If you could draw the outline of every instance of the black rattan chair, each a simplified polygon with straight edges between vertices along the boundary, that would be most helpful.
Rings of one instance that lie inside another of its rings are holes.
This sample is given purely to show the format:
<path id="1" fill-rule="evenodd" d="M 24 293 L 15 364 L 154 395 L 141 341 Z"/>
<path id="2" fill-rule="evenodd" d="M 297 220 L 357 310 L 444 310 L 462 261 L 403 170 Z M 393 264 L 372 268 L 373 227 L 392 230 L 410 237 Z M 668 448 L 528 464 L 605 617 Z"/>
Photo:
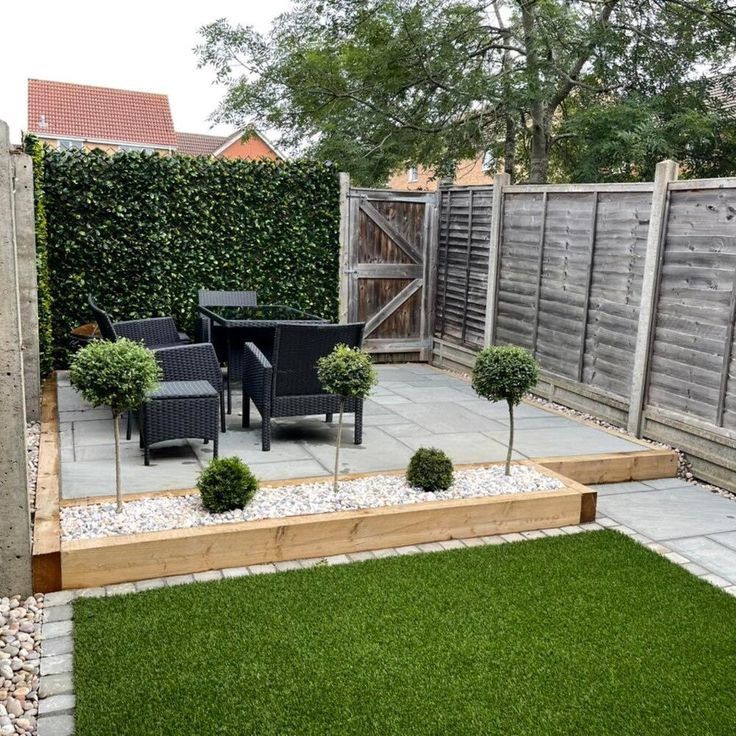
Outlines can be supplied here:
<path id="1" fill-rule="evenodd" d="M 107 340 L 114 341 L 121 337 L 141 342 L 150 349 L 188 344 L 191 342 L 190 338 L 184 333 L 178 331 L 172 316 L 114 322 L 108 314 L 96 304 L 92 296 L 88 294 L 88 303 L 94 315 L 103 338 Z"/>
<path id="2" fill-rule="evenodd" d="M 161 366 L 163 380 L 139 410 L 141 432 L 140 440 L 145 456 L 145 464 L 150 465 L 150 446 L 164 440 L 200 437 L 206 442 L 214 440 L 213 455 L 217 458 L 219 431 L 225 431 L 224 397 L 222 373 L 212 345 L 205 343 L 156 350 L 156 358 Z"/>
<path id="3" fill-rule="evenodd" d="M 250 400 L 252 400 L 262 417 L 262 451 L 270 451 L 272 418 L 325 414 L 328 422 L 339 409 L 340 396 L 323 392 L 317 376 L 316 364 L 319 358 L 331 353 L 335 346 L 342 343 L 350 347 L 360 347 L 364 324 L 335 325 L 318 323 L 313 325 L 279 325 L 275 330 L 273 354 L 271 361 L 251 342 L 245 344 L 242 376 L 243 386 L 243 427 L 250 427 Z M 354 444 L 362 444 L 363 399 L 347 398 L 343 412 L 355 414 Z"/>

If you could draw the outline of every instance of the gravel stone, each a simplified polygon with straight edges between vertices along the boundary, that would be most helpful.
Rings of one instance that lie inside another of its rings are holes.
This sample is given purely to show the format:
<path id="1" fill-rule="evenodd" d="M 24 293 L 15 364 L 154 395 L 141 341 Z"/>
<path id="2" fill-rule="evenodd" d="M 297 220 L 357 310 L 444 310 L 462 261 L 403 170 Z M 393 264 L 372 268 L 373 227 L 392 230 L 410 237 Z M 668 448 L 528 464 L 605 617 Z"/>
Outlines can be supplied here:
<path id="1" fill-rule="evenodd" d="M 27 462 L 28 470 L 27 477 L 30 511 L 32 515 L 35 511 L 35 506 L 38 466 L 40 431 L 40 423 L 36 422 L 32 422 L 27 424 L 26 434 Z"/>
<path id="2" fill-rule="evenodd" d="M 42 619 L 43 615 L 43 594 L 23 599 L 19 596 L 9 597 L 0 597 L 0 734 L 30 734 L 35 726 L 35 704 L 38 697 Z"/>
<path id="3" fill-rule="evenodd" d="M 453 484 L 447 491 L 427 492 L 412 487 L 400 476 L 373 476 L 341 483 L 339 493 L 335 494 L 329 482 L 323 482 L 259 489 L 245 509 L 229 511 L 222 514 L 211 514 L 203 508 L 199 494 L 180 496 L 160 496 L 126 502 L 123 513 L 116 513 L 114 503 L 67 506 L 61 509 L 62 536 L 64 540 L 88 539 L 147 531 L 159 531 L 177 528 L 189 528 L 267 518 L 281 518 L 296 515 L 324 513 L 394 505 L 412 504 L 435 500 L 469 498 L 559 489 L 563 486 L 560 480 L 542 473 L 530 466 L 513 466 L 511 476 L 506 476 L 501 466 L 458 471 Z"/>

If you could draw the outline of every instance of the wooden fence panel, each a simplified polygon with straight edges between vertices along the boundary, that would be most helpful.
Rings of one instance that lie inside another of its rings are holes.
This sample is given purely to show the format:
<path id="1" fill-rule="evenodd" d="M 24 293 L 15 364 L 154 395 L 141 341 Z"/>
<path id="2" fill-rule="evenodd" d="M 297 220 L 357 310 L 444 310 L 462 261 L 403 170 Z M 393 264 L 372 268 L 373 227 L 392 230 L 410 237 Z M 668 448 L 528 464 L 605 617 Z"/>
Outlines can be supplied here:
<path id="1" fill-rule="evenodd" d="M 500 277 L 495 342 L 520 345 L 532 351 L 546 372 L 599 389 L 617 398 L 628 397 L 639 310 L 643 264 L 651 196 L 648 191 L 606 191 L 585 187 L 580 191 L 554 187 L 529 188 L 507 187 L 504 199 Z"/>
<path id="2" fill-rule="evenodd" d="M 624 192 L 610 193 L 604 190 L 598 194 L 595 246 L 592 266 L 585 349 L 581 379 L 583 383 L 595 387 L 619 397 L 628 397 L 631 386 L 631 373 L 638 326 L 644 260 L 651 203 L 651 194 L 647 192 Z"/>
<path id="3" fill-rule="evenodd" d="M 482 347 L 484 337 L 490 232 L 491 225 L 493 187 L 486 186 L 462 188 L 458 187 L 440 189 L 440 211 L 437 272 L 435 336 L 462 345 L 477 348 Z"/>
<path id="4" fill-rule="evenodd" d="M 657 309 L 648 380 L 647 406 L 697 418 L 716 427 L 736 428 L 736 367 L 734 363 L 734 320 L 736 316 L 736 188 L 671 190 L 663 259 L 660 273 Z"/>
<path id="5" fill-rule="evenodd" d="M 495 342 L 501 344 L 514 344 L 534 351 L 539 277 L 540 244 L 543 238 L 547 195 L 543 191 L 533 193 L 505 194 L 504 201 L 495 336 Z"/>

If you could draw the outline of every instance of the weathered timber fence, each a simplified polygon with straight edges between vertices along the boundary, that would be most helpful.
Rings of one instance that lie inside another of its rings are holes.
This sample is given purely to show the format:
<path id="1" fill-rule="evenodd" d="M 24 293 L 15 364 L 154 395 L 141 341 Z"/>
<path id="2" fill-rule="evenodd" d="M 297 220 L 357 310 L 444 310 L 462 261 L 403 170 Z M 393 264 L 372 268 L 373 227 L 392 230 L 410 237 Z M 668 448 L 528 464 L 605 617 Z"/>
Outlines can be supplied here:
<path id="1" fill-rule="evenodd" d="M 636 435 L 672 444 L 687 452 L 699 477 L 736 489 L 736 351 L 734 327 L 736 316 L 736 179 L 678 181 L 674 162 L 661 162 L 653 184 L 510 185 L 500 176 L 493 186 L 443 188 L 437 194 L 439 206 L 433 356 L 436 365 L 468 369 L 482 345 L 512 343 L 531 349 L 543 366 L 538 394 L 627 428 Z"/>
<path id="2" fill-rule="evenodd" d="M 347 175 L 341 174 L 340 279 L 339 309 L 341 322 L 365 322 L 364 347 L 382 361 L 429 360 L 432 348 L 432 320 L 434 313 L 434 291 L 436 199 L 434 193 L 360 188 L 351 188 Z"/>

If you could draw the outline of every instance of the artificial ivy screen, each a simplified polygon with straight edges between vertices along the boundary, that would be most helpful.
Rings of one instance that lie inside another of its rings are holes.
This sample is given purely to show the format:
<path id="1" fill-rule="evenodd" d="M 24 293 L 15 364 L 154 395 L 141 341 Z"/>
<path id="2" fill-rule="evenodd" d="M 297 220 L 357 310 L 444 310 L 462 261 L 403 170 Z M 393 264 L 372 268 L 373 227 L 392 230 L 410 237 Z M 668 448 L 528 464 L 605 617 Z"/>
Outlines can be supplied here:
<path id="1" fill-rule="evenodd" d="M 42 169 L 53 336 L 57 366 L 67 364 L 70 330 L 93 319 L 85 302 L 88 292 L 117 320 L 171 314 L 183 330 L 193 331 L 198 289 L 257 290 L 259 302 L 290 304 L 331 319 L 336 317 L 338 296 L 339 181 L 333 166 L 307 161 L 286 162 L 230 160 L 140 153 L 62 152 L 45 149 Z"/>

